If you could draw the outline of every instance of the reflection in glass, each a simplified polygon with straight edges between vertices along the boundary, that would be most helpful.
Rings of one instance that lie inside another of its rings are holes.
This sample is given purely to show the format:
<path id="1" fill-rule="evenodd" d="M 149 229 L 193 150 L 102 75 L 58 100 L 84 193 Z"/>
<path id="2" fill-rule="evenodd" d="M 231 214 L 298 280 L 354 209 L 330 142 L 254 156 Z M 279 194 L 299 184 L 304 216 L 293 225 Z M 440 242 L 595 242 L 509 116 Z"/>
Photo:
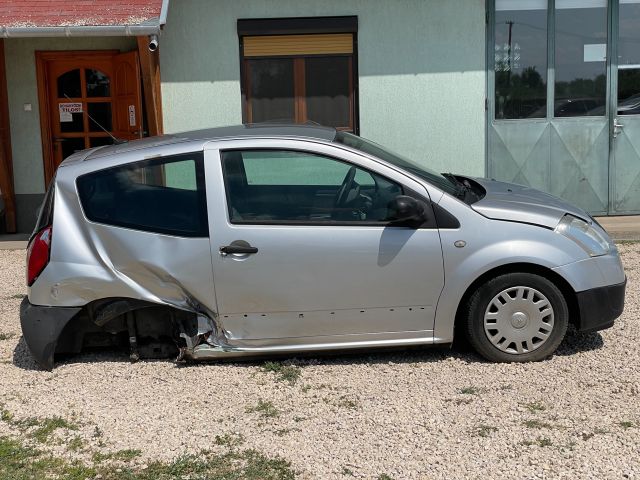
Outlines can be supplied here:
<path id="1" fill-rule="evenodd" d="M 618 115 L 636 115 L 640 113 L 640 0 L 622 0 L 619 9 L 619 30 L 618 53 Z"/>
<path id="2" fill-rule="evenodd" d="M 536 118 L 546 117 L 547 49 L 547 0 L 496 0 L 494 61 L 495 75 L 495 115 L 497 119 Z"/>
<path id="3" fill-rule="evenodd" d="M 605 115 L 606 83 L 607 14 L 606 0 L 591 0 L 587 2 L 575 0 L 556 0 L 555 31 L 556 42 L 555 51 L 555 97 L 554 116 L 559 117 Z"/>
<path id="4" fill-rule="evenodd" d="M 57 80 L 57 94 L 58 98 L 76 98 L 81 97 L 81 83 L 80 70 L 76 69 L 67 72 L 59 76 Z"/>
<path id="5" fill-rule="evenodd" d="M 94 132 L 103 132 L 104 130 L 111 131 L 112 127 L 111 102 L 101 102 L 99 103 L 88 103 L 87 105 L 89 117 L 88 121 L 89 127 L 89 131 Z"/>
<path id="6" fill-rule="evenodd" d="M 87 97 L 106 97 L 110 96 L 110 80 L 108 76 L 99 70 L 90 69 L 86 69 L 85 72 L 86 81 Z"/>
<path id="7" fill-rule="evenodd" d="M 64 133 L 79 133 L 84 131 L 83 119 L 83 115 L 82 111 L 77 113 L 71 113 L 72 119 L 71 121 L 66 121 L 60 120 L 60 131 Z"/>
<path id="8" fill-rule="evenodd" d="M 305 60 L 305 71 L 307 106 L 307 119 L 322 125 L 333 127 L 350 127 L 349 76 L 349 57 L 310 57 Z"/>
<path id="9" fill-rule="evenodd" d="M 83 150 L 85 148 L 84 137 L 78 138 L 65 138 L 60 141 L 60 145 L 62 149 L 62 158 L 64 159 L 71 155 L 77 151 Z"/>
<path id="10" fill-rule="evenodd" d="M 90 145 L 91 148 L 101 146 L 108 145 L 112 145 L 113 141 L 111 137 L 106 136 L 104 137 L 90 137 L 89 141 Z"/>
<path id="11" fill-rule="evenodd" d="M 293 59 L 267 58 L 269 59 L 252 59 L 247 62 L 248 67 L 250 96 L 250 105 L 253 123 L 269 121 L 295 122 L 294 90 Z"/>

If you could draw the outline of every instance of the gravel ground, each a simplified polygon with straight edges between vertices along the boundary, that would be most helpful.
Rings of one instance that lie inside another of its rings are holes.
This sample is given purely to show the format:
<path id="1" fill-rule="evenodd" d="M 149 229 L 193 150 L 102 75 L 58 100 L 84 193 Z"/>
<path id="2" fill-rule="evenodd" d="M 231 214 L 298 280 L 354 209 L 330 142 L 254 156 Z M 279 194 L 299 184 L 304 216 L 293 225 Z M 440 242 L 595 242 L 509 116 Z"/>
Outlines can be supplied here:
<path id="1" fill-rule="evenodd" d="M 571 330 L 556 357 L 536 364 L 488 364 L 469 351 L 428 349 L 409 352 L 292 360 L 284 372 L 268 372 L 260 363 L 230 363 L 178 366 L 170 361 L 145 361 L 131 365 L 122 354 L 85 354 L 60 363 L 52 373 L 39 370 L 29 356 L 20 333 L 18 308 L 24 291 L 24 251 L 0 251 L 0 405 L 17 419 L 60 416 L 79 425 L 78 431 L 56 430 L 47 447 L 59 456 L 86 458 L 96 451 L 141 450 L 138 465 L 153 459 L 171 460 L 181 454 L 216 448 L 216 435 L 244 436 L 244 447 L 289 460 L 301 479 L 364 478 L 536 478 L 640 478 L 640 327 L 639 322 L 640 244 L 620 246 L 629 280 L 625 313 L 609 331 L 584 335 Z M 0 435 L 20 435 L 10 422 L 0 421 Z M 72 436 L 80 436 L 83 448 L 70 449 L 67 444 Z M 292 381 L 278 381 L 288 372 Z"/>

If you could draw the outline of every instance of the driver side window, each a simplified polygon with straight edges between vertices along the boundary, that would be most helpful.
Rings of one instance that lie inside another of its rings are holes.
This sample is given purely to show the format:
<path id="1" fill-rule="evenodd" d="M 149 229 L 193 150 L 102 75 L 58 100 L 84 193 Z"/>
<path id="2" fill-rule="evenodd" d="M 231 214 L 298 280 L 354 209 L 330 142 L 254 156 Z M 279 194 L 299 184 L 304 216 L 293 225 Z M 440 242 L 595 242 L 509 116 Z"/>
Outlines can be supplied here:
<path id="1" fill-rule="evenodd" d="M 358 223 L 374 224 L 387 223 L 388 213 L 387 205 L 394 198 L 403 193 L 402 186 L 377 174 L 336 159 L 306 152 L 285 150 L 235 150 L 221 152 L 229 216 L 232 223 L 270 224 L 279 223 L 287 224 Z"/>

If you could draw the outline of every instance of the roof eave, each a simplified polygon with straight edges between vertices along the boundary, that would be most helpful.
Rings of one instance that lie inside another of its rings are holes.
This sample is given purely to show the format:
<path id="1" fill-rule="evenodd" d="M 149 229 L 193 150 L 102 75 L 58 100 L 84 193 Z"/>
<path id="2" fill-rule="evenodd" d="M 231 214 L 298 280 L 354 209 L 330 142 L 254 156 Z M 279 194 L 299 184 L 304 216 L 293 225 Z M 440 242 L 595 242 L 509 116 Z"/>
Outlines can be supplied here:
<path id="1" fill-rule="evenodd" d="M 0 27 L 0 38 L 47 37 L 79 37 L 102 36 L 142 36 L 155 34 L 159 34 L 161 29 L 160 22 L 152 24 L 136 25 L 125 25 L 81 26 L 66 26 L 44 27 Z"/>
<path id="2" fill-rule="evenodd" d="M 148 20 L 141 24 L 135 25 L 103 25 L 81 26 L 14 27 L 0 26 L 0 38 L 56 37 L 84 37 L 107 36 L 136 36 L 159 35 L 163 26 L 166 24 L 169 2 L 169 0 L 162 0 L 160 15 L 159 17 Z"/>

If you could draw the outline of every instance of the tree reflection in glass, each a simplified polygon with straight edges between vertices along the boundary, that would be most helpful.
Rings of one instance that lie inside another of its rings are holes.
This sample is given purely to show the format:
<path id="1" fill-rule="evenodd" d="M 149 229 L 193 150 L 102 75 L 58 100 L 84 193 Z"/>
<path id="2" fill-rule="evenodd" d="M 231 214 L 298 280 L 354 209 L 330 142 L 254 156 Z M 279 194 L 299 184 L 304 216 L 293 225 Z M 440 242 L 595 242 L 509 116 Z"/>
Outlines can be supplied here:
<path id="1" fill-rule="evenodd" d="M 494 60 L 495 76 L 495 119 L 546 118 L 547 50 L 547 13 L 546 0 L 496 0 Z"/>

